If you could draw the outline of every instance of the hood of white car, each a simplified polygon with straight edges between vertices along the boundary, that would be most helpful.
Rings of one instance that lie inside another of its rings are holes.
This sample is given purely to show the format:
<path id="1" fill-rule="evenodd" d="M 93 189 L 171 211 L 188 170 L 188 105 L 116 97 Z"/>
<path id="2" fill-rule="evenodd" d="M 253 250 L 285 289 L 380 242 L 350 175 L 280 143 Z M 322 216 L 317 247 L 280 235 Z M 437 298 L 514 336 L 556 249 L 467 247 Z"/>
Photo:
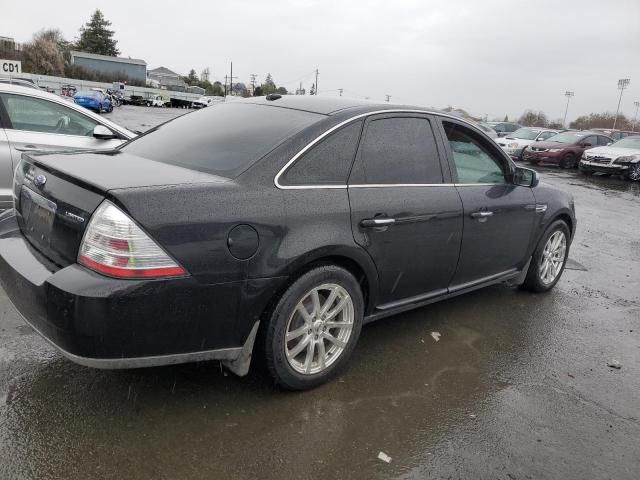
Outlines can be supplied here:
<path id="1" fill-rule="evenodd" d="M 618 148 L 611 146 L 602 146 L 590 149 L 585 152 L 585 157 L 588 158 L 599 156 L 614 159 L 619 157 L 624 156 L 640 155 L 640 149 L 624 148 Z"/>
<path id="2" fill-rule="evenodd" d="M 517 139 L 519 138 L 509 137 L 502 137 L 498 139 L 496 139 L 496 142 L 501 146 L 507 146 L 512 143 L 517 143 L 518 147 L 524 146 L 528 146 L 535 142 L 535 140 Z"/>

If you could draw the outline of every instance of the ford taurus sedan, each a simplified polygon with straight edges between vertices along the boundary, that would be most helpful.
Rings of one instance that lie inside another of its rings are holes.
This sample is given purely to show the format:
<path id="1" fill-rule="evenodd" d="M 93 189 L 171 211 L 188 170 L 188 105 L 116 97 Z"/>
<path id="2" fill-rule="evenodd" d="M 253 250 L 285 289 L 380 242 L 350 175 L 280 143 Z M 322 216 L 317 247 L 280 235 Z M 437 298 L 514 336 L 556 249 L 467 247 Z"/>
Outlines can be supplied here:
<path id="1" fill-rule="evenodd" d="M 72 361 L 96 368 L 127 368 L 216 359 L 237 375 L 247 374 L 254 349 L 280 387 L 305 390 L 325 382 L 349 361 L 364 323 L 497 283 L 517 284 L 536 293 L 552 290 L 562 275 L 576 226 L 572 197 L 539 182 L 536 172 L 516 166 L 492 140 L 466 121 L 420 108 L 367 104 L 344 100 L 275 95 L 217 105 L 171 121 L 108 153 L 24 155 L 14 177 L 15 208 L 0 218 L 0 282 L 28 323 Z"/>

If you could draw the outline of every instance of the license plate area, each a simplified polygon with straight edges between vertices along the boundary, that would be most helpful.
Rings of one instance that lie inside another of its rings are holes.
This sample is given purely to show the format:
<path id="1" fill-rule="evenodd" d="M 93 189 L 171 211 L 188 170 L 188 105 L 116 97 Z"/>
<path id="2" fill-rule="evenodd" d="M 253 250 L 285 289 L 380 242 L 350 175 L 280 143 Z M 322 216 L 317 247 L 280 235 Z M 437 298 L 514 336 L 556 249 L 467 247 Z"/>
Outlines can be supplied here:
<path id="1" fill-rule="evenodd" d="M 47 248 L 50 246 L 50 242 L 57 206 L 55 203 L 30 189 L 22 185 L 20 196 L 20 208 L 24 223 L 24 233 L 26 237 L 39 246 Z"/>

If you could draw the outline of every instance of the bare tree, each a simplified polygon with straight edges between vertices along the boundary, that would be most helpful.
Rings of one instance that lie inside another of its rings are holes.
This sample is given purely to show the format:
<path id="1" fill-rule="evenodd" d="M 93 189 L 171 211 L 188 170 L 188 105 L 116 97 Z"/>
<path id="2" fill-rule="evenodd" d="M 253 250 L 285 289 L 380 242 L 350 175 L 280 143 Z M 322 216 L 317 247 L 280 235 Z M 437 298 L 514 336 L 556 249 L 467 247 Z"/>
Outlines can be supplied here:
<path id="1" fill-rule="evenodd" d="M 35 34 L 32 40 L 23 46 L 23 58 L 25 70 L 34 73 L 49 75 L 63 75 L 65 66 L 64 55 L 61 47 L 65 42 L 60 31 L 55 29 L 50 29 L 40 31 Z"/>

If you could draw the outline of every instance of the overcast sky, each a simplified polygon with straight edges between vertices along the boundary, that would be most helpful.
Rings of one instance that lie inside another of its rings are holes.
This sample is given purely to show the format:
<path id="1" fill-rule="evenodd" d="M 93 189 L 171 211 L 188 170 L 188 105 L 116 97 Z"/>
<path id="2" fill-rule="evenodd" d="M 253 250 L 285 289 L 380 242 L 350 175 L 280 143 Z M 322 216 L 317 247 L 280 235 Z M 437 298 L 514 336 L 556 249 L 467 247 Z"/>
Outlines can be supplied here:
<path id="1" fill-rule="evenodd" d="M 256 73 L 260 82 L 270 71 L 276 83 L 293 90 L 301 79 L 308 91 L 314 79 L 312 72 L 318 67 L 320 95 L 337 95 L 337 88 L 343 88 L 346 95 L 381 100 L 389 93 L 392 102 L 439 107 L 458 106 L 478 115 L 517 117 L 527 108 L 544 110 L 551 119 L 563 117 L 566 89 L 576 92 L 569 107 L 569 119 L 594 111 L 615 111 L 618 99 L 617 79 L 630 77 L 631 83 L 623 97 L 621 111 L 632 118 L 635 113 L 634 101 L 640 100 L 640 0 L 581 1 L 471 0 L 422 1 L 414 0 L 321 1 L 309 0 L 162 1 L 149 2 L 111 0 L 107 2 L 34 0 L 19 2 L 7 0 L 11 8 L 2 7 L 2 35 L 25 42 L 40 28 L 58 27 L 68 39 L 74 39 L 95 8 L 100 8 L 113 25 L 122 55 L 145 60 L 150 68 L 165 66 L 184 75 L 193 67 L 198 73 L 209 66 L 213 79 L 224 79 L 232 59 L 238 80 L 249 84 L 249 74 Z"/>

